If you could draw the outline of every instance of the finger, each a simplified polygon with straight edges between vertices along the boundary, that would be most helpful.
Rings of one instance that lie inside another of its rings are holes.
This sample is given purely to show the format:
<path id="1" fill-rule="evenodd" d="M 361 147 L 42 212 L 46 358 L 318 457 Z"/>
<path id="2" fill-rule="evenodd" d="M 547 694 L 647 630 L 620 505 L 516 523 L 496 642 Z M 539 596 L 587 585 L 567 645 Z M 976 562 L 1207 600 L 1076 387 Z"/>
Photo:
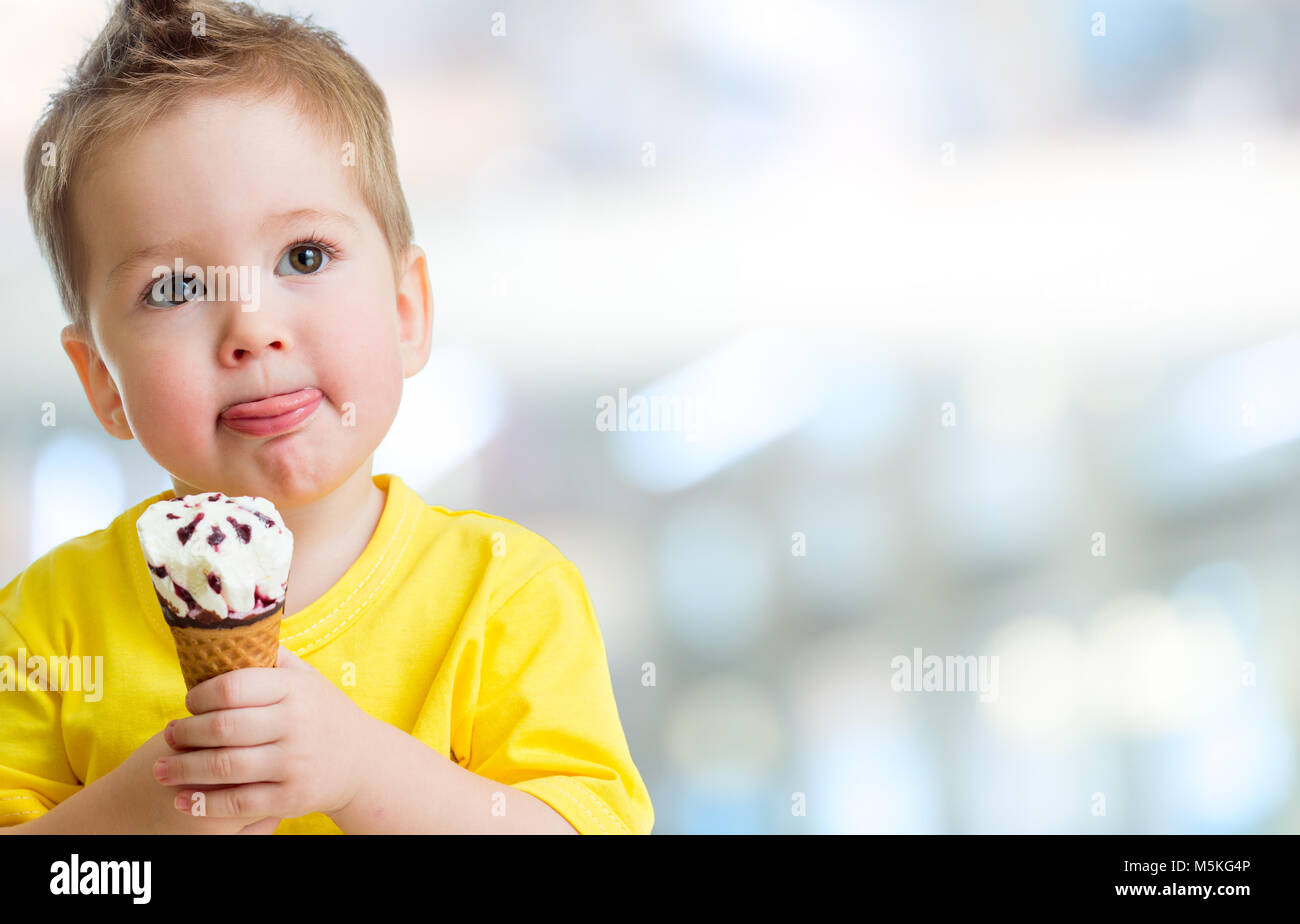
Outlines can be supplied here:
<path id="1" fill-rule="evenodd" d="M 179 812 L 196 817 L 207 817 L 207 798 L 211 792 L 220 791 L 221 787 L 214 787 L 192 784 L 188 787 L 175 789 L 172 793 L 173 807 Z"/>
<path id="2" fill-rule="evenodd" d="M 174 800 L 174 805 L 178 811 L 189 814 L 221 818 L 246 818 L 251 823 L 271 817 L 279 818 L 274 815 L 275 806 L 282 798 L 279 783 L 256 783 L 206 791 L 201 800 L 195 799 L 193 793 L 185 789 L 178 790 Z"/>
<path id="3" fill-rule="evenodd" d="M 172 748 L 177 751 L 196 748 L 257 746 L 280 740 L 283 732 L 281 718 L 282 706 L 278 705 L 218 710 L 172 721 L 168 728 L 167 739 Z"/>
<path id="4" fill-rule="evenodd" d="M 281 777 L 280 762 L 281 750 L 273 744 L 249 747 L 230 747 L 204 748 L 160 759 L 155 764 L 155 777 L 161 783 L 168 786 L 191 784 L 212 784 L 223 786 L 268 781 L 278 781 Z"/>
<path id="5" fill-rule="evenodd" d="M 278 817 L 267 817 L 244 827 L 236 834 L 245 835 L 266 835 L 273 834 L 282 819 Z"/>
<path id="6" fill-rule="evenodd" d="M 305 661 L 281 643 L 278 650 L 278 666 L 294 668 L 311 667 Z"/>
<path id="7" fill-rule="evenodd" d="M 253 668 L 249 667 L 227 672 L 204 681 L 189 691 L 186 698 L 186 707 L 192 714 L 197 715 L 215 710 L 270 705 L 283 699 L 288 689 L 287 679 L 284 672 L 273 668 Z"/>

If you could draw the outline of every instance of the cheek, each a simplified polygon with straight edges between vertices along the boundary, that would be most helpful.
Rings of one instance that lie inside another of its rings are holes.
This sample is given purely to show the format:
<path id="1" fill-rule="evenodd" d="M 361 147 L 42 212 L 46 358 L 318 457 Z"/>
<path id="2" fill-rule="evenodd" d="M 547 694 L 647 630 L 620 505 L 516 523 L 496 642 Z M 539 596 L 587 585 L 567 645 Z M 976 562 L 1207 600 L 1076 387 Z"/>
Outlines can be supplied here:
<path id="1" fill-rule="evenodd" d="M 312 362 L 323 388 L 340 411 L 345 402 L 353 402 L 359 419 L 363 409 L 370 409 L 379 414 L 394 413 L 401 394 L 402 382 L 401 360 L 395 307 L 381 308 L 383 296 L 376 296 L 372 290 L 343 293 L 322 311 L 319 322 L 310 328 Z"/>
<path id="2" fill-rule="evenodd" d="M 174 352 L 150 351 L 150 360 L 125 364 L 119 383 L 129 424 L 140 443 L 151 455 L 170 456 L 202 440 L 210 440 L 214 430 L 218 406 L 203 366 Z"/>

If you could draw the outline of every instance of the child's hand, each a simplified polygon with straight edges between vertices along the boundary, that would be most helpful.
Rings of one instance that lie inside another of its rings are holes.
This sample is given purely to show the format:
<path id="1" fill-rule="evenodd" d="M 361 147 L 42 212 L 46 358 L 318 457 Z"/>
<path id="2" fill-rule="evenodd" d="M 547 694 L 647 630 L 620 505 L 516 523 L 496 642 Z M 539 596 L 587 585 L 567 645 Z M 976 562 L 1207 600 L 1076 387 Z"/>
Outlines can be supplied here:
<path id="1" fill-rule="evenodd" d="M 165 788 L 175 796 L 178 813 L 190 811 L 192 792 L 203 787 L 207 817 L 244 819 L 245 825 L 263 816 L 294 818 L 313 812 L 334 813 L 346 807 L 357 791 L 366 736 L 373 720 L 325 677 L 282 645 L 277 668 L 243 668 L 205 681 L 190 690 L 186 705 L 194 715 L 174 721 L 167 730 L 168 741 L 183 754 L 165 759 Z"/>
<path id="2" fill-rule="evenodd" d="M 168 745 L 161 730 L 141 745 L 118 767 L 109 774 L 112 779 L 111 799 L 114 811 L 120 822 L 113 833 L 188 834 L 271 834 L 281 819 L 277 817 L 258 819 L 211 818 L 176 812 L 173 806 L 174 791 L 158 786 L 151 770 L 158 758 L 172 759 L 179 755 Z"/>

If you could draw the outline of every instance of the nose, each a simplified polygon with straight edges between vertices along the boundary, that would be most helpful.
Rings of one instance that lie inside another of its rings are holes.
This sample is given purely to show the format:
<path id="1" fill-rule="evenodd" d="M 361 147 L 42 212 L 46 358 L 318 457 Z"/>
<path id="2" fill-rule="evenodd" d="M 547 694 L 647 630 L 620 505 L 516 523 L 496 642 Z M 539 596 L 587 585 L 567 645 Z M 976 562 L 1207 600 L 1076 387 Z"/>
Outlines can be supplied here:
<path id="1" fill-rule="evenodd" d="M 220 348 L 220 358 L 223 364 L 230 366 L 237 365 L 249 356 L 258 357 L 267 350 L 283 351 L 291 347 L 291 339 L 287 327 L 281 318 L 264 304 L 251 311 L 245 310 L 242 304 L 236 302 L 228 305 L 229 314 L 223 341 Z"/>

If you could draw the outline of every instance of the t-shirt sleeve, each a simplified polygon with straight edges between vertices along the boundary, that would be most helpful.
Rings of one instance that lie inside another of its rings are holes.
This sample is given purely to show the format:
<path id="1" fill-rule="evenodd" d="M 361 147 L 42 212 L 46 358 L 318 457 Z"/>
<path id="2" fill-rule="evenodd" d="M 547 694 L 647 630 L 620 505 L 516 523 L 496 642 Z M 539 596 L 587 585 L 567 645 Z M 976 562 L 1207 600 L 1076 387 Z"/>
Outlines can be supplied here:
<path id="1" fill-rule="evenodd" d="M 651 833 L 654 817 L 649 794 L 631 757 L 617 711 L 603 639 L 581 575 L 571 561 L 563 560 L 542 567 L 486 620 L 479 690 L 474 715 L 467 769 L 535 796 L 563 816 L 580 833 Z"/>
<path id="2" fill-rule="evenodd" d="M 27 686 L 25 674 L 28 656 L 50 657 L 51 651 L 41 649 L 39 640 L 30 643 L 18 632 L 10 618 L 18 604 L 18 577 L 0 592 L 0 826 L 17 825 L 35 819 L 81 789 L 66 757 L 61 731 L 59 693 Z"/>

